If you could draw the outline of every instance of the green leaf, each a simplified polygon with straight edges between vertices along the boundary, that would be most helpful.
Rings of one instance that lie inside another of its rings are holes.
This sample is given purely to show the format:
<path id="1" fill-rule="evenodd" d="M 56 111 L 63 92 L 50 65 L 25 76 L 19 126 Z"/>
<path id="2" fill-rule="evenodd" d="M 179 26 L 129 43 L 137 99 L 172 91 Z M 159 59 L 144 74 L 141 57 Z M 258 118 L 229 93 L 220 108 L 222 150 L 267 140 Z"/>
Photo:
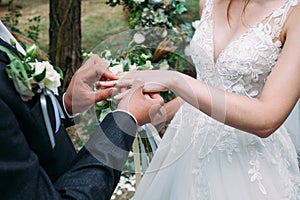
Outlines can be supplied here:
<path id="1" fill-rule="evenodd" d="M 38 52 L 38 48 L 35 44 L 29 47 L 27 47 L 26 52 L 26 57 L 30 58 L 31 61 L 35 60 L 37 58 Z"/>
<path id="2" fill-rule="evenodd" d="M 55 70 L 59 73 L 60 77 L 60 79 L 63 79 L 64 75 L 63 77 L 63 72 L 61 68 L 59 67 L 54 67 Z"/>
<path id="3" fill-rule="evenodd" d="M 11 38 L 10 41 L 11 47 L 12 45 L 15 49 L 16 47 L 16 41 Z"/>
<path id="4" fill-rule="evenodd" d="M 43 80 L 46 76 L 46 68 L 44 68 L 44 69 L 41 73 L 34 76 L 32 77 L 38 82 L 39 82 Z"/>
<path id="5" fill-rule="evenodd" d="M 102 109 L 101 112 L 99 119 L 100 122 L 103 121 L 103 120 L 107 114 L 111 112 L 111 109 L 109 108 L 105 109 Z"/>
<path id="6" fill-rule="evenodd" d="M 0 46 L 0 50 L 4 52 L 8 55 L 9 59 L 11 60 L 15 59 L 21 61 L 21 59 L 14 53 L 9 49 L 3 46 Z"/>
<path id="7" fill-rule="evenodd" d="M 19 93 L 24 96 L 34 96 L 34 93 L 30 90 L 32 89 L 29 89 L 23 81 L 18 78 L 15 74 L 12 74 L 12 79 L 15 87 L 18 93 Z"/>
<path id="8" fill-rule="evenodd" d="M 11 67 L 15 67 L 16 69 L 19 73 L 20 74 L 17 74 L 21 79 L 27 86 L 30 90 L 31 89 L 31 85 L 29 79 L 29 78 L 26 71 L 23 63 L 18 61 L 19 60 L 13 60 L 10 64 Z"/>
<path id="9" fill-rule="evenodd" d="M 176 7 L 175 15 L 176 14 L 181 14 L 186 11 L 187 11 L 186 7 L 182 4 L 178 4 Z"/>

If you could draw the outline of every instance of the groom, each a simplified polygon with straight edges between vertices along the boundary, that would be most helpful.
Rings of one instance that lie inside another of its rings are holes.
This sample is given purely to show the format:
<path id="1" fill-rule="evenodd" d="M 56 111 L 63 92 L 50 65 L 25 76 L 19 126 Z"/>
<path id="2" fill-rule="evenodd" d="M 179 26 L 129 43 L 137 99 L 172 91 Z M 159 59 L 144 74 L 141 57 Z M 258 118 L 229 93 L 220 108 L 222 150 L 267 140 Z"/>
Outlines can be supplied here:
<path id="1" fill-rule="evenodd" d="M 121 170 L 126 160 L 136 132 L 137 126 L 151 121 L 149 115 L 150 110 L 158 110 L 163 102 L 159 96 L 145 96 L 142 92 L 142 84 L 136 84 L 131 92 L 121 100 L 117 110 L 109 114 L 97 128 L 86 146 L 77 153 L 66 131 L 67 126 L 72 125 L 72 118 L 63 118 L 59 130 L 54 134 L 55 140 L 55 148 L 51 145 L 42 112 L 40 100 L 38 94 L 31 100 L 26 102 L 22 100 L 15 89 L 12 81 L 7 75 L 5 70 L 11 61 L 5 53 L 0 51 L 0 153 L 0 189 L 1 199 L 9 200 L 28 199 L 109 199 L 119 180 Z M 106 78 L 114 78 L 97 56 L 93 56 L 74 74 L 68 89 L 63 98 L 58 98 L 60 105 L 66 109 L 65 116 L 72 115 L 74 111 L 82 111 L 91 106 L 94 102 L 107 98 L 112 92 L 108 89 L 95 93 L 89 83 L 100 78 L 95 76 L 101 74 Z M 52 105 L 48 98 L 47 103 L 52 129 L 55 129 L 55 119 Z M 16 52 L 2 36 L 2 31 L 0 28 L 0 44 Z"/>

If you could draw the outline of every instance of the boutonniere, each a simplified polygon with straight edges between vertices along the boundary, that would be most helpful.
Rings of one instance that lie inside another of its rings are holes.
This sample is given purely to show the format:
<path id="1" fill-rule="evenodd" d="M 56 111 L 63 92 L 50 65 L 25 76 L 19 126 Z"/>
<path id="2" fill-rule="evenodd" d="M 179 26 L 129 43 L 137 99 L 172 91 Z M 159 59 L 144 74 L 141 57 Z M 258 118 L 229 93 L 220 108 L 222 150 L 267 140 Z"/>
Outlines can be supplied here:
<path id="1" fill-rule="evenodd" d="M 53 94 L 58 95 L 58 88 L 61 84 L 59 79 L 62 79 L 62 72 L 60 68 L 56 68 L 51 65 L 48 61 L 42 61 L 38 59 L 38 49 L 36 45 L 31 46 L 26 48 L 26 55 L 22 55 L 18 53 L 15 53 L 9 49 L 3 46 L 0 46 L 0 50 L 6 53 L 11 61 L 6 70 L 8 77 L 12 79 L 17 92 L 18 92 L 23 100 L 27 101 L 37 94 L 41 94 L 39 96 L 41 108 L 49 138 L 52 148 L 56 147 L 55 146 L 55 140 L 54 133 L 57 133 L 60 127 L 61 123 L 60 119 L 64 118 L 64 114 L 62 109 L 59 103 Z M 48 102 L 45 98 L 49 98 L 54 112 L 55 122 L 55 129 L 53 130 L 50 119 L 48 113 Z M 15 44 L 11 42 L 13 47 Z"/>
<path id="2" fill-rule="evenodd" d="M 26 101 L 30 100 L 38 92 L 40 84 L 57 95 L 58 93 L 58 88 L 61 84 L 60 80 L 62 77 L 62 73 L 61 69 L 57 67 L 53 67 L 48 61 L 42 61 L 38 59 L 38 48 L 35 44 L 26 48 L 26 55 L 15 54 L 14 52 L 4 46 L 0 46 L 0 50 L 6 53 L 11 61 L 6 70 L 8 77 L 12 79 L 15 87 L 17 91 L 20 95 L 23 100 Z M 15 46 L 13 42 L 11 46 Z"/>

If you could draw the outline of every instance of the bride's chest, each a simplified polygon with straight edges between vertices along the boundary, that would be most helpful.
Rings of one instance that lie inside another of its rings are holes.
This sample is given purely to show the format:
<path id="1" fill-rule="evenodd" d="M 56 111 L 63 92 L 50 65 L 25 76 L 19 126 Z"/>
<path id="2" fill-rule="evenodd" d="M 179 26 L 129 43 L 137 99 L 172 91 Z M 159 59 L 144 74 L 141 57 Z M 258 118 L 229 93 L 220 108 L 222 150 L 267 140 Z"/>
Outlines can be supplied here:
<path id="1" fill-rule="evenodd" d="M 266 80 L 277 60 L 281 50 L 281 41 L 274 41 L 271 36 L 267 34 L 263 26 L 257 26 L 256 28 L 252 28 L 246 31 L 236 38 L 229 42 L 229 43 L 220 53 L 216 59 L 214 59 L 214 41 L 212 24 L 206 21 L 202 21 L 195 25 L 197 26 L 192 42 L 191 40 L 191 53 L 197 72 L 199 78 L 208 82 L 222 79 L 224 83 L 225 87 L 233 87 L 233 83 L 238 83 L 244 87 L 248 84 L 250 88 L 261 86 L 252 94 L 258 95 L 259 91 L 264 84 Z"/>

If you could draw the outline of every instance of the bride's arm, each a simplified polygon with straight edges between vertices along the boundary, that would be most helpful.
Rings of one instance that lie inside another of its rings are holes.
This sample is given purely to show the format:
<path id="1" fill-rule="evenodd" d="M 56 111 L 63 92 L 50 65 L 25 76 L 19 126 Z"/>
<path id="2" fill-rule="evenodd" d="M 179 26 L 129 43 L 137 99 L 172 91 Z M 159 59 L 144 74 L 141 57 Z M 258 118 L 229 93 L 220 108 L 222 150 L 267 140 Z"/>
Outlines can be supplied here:
<path id="1" fill-rule="evenodd" d="M 234 127 L 254 134 L 260 137 L 266 137 L 273 133 L 285 120 L 291 111 L 300 96 L 300 58 L 299 54 L 300 38 L 300 26 L 297 25 L 300 16 L 299 7 L 298 10 L 291 15 L 286 25 L 286 40 L 279 59 L 267 81 L 259 99 L 254 99 L 223 91 L 207 85 L 193 78 L 175 71 L 161 71 L 133 72 L 128 74 L 129 79 L 135 78 L 145 80 L 145 90 L 149 92 L 152 91 L 170 89 L 184 100 L 208 115 L 226 124 Z"/>

